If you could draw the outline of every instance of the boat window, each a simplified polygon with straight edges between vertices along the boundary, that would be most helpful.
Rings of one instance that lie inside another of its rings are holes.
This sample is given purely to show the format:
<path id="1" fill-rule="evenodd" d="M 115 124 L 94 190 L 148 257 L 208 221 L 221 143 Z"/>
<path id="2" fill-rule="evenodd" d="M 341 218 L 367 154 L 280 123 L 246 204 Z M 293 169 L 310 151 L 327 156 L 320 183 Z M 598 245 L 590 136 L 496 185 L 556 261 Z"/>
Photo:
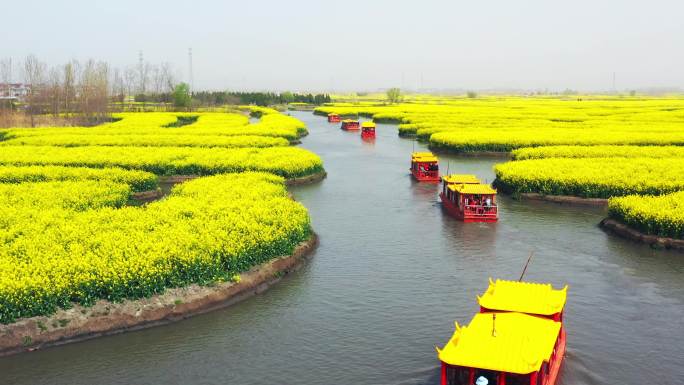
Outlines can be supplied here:
<path id="1" fill-rule="evenodd" d="M 446 375 L 447 385 L 469 385 L 469 377 L 470 372 L 469 368 L 459 367 L 455 367 L 447 366 Z"/>
<path id="2" fill-rule="evenodd" d="M 499 372 L 491 371 L 492 370 L 476 369 L 474 376 L 474 380 L 476 384 L 482 376 L 487 381 L 480 380 L 480 384 L 493 385 L 498 385 Z"/>
<path id="3" fill-rule="evenodd" d="M 505 378 L 505 385 L 530 385 L 530 379 L 529 375 L 522 375 L 516 374 L 506 373 Z"/>

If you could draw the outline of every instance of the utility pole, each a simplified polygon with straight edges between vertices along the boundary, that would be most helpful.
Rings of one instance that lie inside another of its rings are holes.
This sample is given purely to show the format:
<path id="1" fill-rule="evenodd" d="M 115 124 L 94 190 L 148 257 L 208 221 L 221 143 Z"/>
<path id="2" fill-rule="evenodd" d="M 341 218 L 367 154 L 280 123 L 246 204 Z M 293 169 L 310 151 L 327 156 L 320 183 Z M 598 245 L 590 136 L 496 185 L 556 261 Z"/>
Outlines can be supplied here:
<path id="1" fill-rule="evenodd" d="M 12 59 L 10 56 L 9 60 L 8 77 L 7 92 L 7 96 L 9 97 L 13 96 L 11 94 L 12 72 Z"/>
<path id="2" fill-rule="evenodd" d="M 139 85 L 140 89 L 140 93 L 143 94 L 145 93 L 145 89 L 144 68 L 144 61 L 143 52 L 141 49 L 139 52 L 139 77 L 140 83 Z"/>
<path id="3" fill-rule="evenodd" d="M 189 90 L 191 96 L 194 89 L 193 69 L 192 56 L 192 48 L 188 48 L 188 58 L 189 78 Z"/>

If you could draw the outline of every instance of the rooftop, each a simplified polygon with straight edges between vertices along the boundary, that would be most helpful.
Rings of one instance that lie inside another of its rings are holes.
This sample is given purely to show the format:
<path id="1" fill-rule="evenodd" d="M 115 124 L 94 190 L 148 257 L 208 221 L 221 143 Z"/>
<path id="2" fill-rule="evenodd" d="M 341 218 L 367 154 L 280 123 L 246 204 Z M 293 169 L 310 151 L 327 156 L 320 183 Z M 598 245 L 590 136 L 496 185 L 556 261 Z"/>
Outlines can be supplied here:
<path id="1" fill-rule="evenodd" d="M 438 159 L 433 153 L 429 152 L 413 152 L 412 155 L 412 161 L 417 162 L 436 162 L 439 160 Z"/>
<path id="2" fill-rule="evenodd" d="M 544 284 L 525 282 L 498 280 L 494 283 L 490 278 L 490 283 L 488 288 L 482 296 L 478 297 L 478 301 L 481 306 L 491 310 L 510 311 L 514 311 L 524 313 L 544 315 L 550 315 L 558 313 L 562 311 L 566 301 L 567 295 L 567 286 L 560 290 L 554 290 L 550 284 Z"/>
<path id="3" fill-rule="evenodd" d="M 375 128 L 376 126 L 376 124 L 374 122 L 370 121 L 366 121 L 362 123 L 362 127 L 367 128 Z"/>
<path id="4" fill-rule="evenodd" d="M 445 183 L 450 184 L 481 184 L 480 180 L 474 175 L 468 174 L 450 174 L 452 175 L 443 176 L 442 179 Z"/>
<path id="5" fill-rule="evenodd" d="M 462 184 L 449 184 L 448 187 L 451 190 L 457 192 L 461 194 L 497 194 L 497 191 L 487 184 L 479 184 L 481 183 L 473 184 L 466 184 L 460 183 Z"/>
<path id="6" fill-rule="evenodd" d="M 512 312 L 510 313 L 479 313 L 475 315 L 468 326 L 459 327 L 457 323 L 455 332 L 443 349 L 437 348 L 438 356 L 441 361 L 451 365 L 484 369 L 521 374 L 528 374 L 539 370 L 543 362 L 549 360 L 556 342 L 562 324 L 545 318 Z M 496 321 L 493 320 L 493 314 L 496 314 Z"/>

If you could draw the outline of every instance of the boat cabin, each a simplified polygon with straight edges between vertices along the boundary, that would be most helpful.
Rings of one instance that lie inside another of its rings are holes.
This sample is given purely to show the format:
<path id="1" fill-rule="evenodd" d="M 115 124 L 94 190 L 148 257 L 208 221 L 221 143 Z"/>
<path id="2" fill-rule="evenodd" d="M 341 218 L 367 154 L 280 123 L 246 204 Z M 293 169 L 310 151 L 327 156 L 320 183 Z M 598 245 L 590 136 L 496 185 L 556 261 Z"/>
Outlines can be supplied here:
<path id="1" fill-rule="evenodd" d="M 466 222 L 496 222 L 498 219 L 498 207 L 496 201 L 497 191 L 487 184 L 481 184 L 479 180 L 467 178 L 472 176 L 462 176 L 450 176 L 443 179 L 443 187 L 440 193 L 440 198 L 443 206 L 447 211 L 451 215 Z"/>
<path id="2" fill-rule="evenodd" d="M 346 130 L 359 130 L 360 126 L 360 124 L 358 120 L 347 119 L 343 120 L 342 119 L 341 128 L 341 129 Z"/>
<path id="3" fill-rule="evenodd" d="M 341 121 L 341 119 L 339 115 L 335 113 L 329 113 L 327 117 L 329 123 L 337 123 Z"/>
<path id="4" fill-rule="evenodd" d="M 483 295 L 477 297 L 481 312 L 500 311 L 510 311 L 540 316 L 551 319 L 557 322 L 563 322 L 563 311 L 567 297 L 567 286 L 560 290 L 556 290 L 549 284 L 544 284 L 525 282 L 499 280 L 493 281 L 490 279 L 488 288 Z"/>
<path id="5" fill-rule="evenodd" d="M 563 323 L 547 317 L 536 315 L 536 312 L 546 313 L 560 309 L 557 313 L 562 313 L 567 287 L 562 290 L 553 290 L 550 285 L 546 285 L 498 280 L 495 284 L 490 281 L 490 288 L 479 299 L 497 308 L 512 309 L 523 308 L 531 313 L 506 310 L 481 309 L 481 312 L 475 315 L 467 326 L 460 326 L 456 323 L 456 329 L 448 343 L 441 349 L 437 348 L 438 356 L 441 362 L 441 385 L 555 385 L 564 356 L 566 344 L 566 337 Z"/>
<path id="6" fill-rule="evenodd" d="M 412 152 L 411 165 L 410 170 L 413 176 L 417 181 L 438 182 L 440 181 L 439 173 L 438 158 L 430 152 Z"/>
<path id="7" fill-rule="evenodd" d="M 362 123 L 361 128 L 361 137 L 364 138 L 375 138 L 376 134 L 376 126 L 375 122 L 367 121 Z"/>

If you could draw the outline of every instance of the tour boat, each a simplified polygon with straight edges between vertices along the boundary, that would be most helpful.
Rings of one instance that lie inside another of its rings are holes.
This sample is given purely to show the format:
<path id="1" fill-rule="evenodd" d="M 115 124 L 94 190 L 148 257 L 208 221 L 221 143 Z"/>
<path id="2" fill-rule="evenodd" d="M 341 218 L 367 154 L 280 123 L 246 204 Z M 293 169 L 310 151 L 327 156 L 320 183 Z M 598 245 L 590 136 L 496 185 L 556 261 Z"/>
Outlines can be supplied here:
<path id="1" fill-rule="evenodd" d="M 339 115 L 334 113 L 329 113 L 327 117 L 329 123 L 336 123 L 340 122 L 341 119 Z"/>
<path id="2" fill-rule="evenodd" d="M 417 181 L 436 182 L 440 181 L 439 175 L 438 158 L 430 152 L 412 152 L 411 165 L 410 170 L 413 176 Z"/>
<path id="3" fill-rule="evenodd" d="M 367 121 L 362 123 L 361 128 L 361 137 L 370 139 L 371 138 L 375 138 L 376 136 L 376 126 L 375 122 Z"/>
<path id="4" fill-rule="evenodd" d="M 437 348 L 438 357 L 441 362 L 441 385 L 555 385 L 566 350 L 566 334 L 563 322 L 563 310 L 567 296 L 567 286 L 560 290 L 556 290 L 549 284 L 542 284 L 523 282 L 498 280 L 493 283 L 490 278 L 489 289 L 479 298 L 480 312 L 475 315 L 467 326 L 460 326 L 455 322 L 455 331 L 446 345 L 441 349 Z"/>
<path id="5" fill-rule="evenodd" d="M 487 184 L 482 184 L 475 175 L 450 175 L 442 178 L 443 187 L 440 193 L 440 198 L 443 206 L 448 213 L 453 216 L 466 222 L 496 222 L 498 219 L 498 207 L 496 203 L 496 197 L 497 191 Z"/>
<path id="6" fill-rule="evenodd" d="M 346 130 L 359 130 L 360 126 L 360 124 L 358 120 L 347 119 L 343 120 L 342 119 L 341 128 L 341 129 Z"/>

